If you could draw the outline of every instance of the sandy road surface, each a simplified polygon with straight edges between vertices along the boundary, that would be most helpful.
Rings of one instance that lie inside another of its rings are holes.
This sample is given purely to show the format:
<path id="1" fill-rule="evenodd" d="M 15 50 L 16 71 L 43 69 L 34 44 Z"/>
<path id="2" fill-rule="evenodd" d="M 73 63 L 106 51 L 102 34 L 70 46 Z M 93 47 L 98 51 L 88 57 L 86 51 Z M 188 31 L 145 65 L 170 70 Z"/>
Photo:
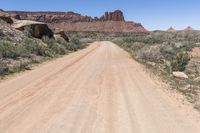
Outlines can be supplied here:
<path id="1" fill-rule="evenodd" d="M 0 133 L 200 133 L 199 124 L 196 120 L 190 119 L 184 111 L 176 105 L 174 101 L 163 92 L 159 85 L 155 84 L 148 74 L 142 69 L 140 65 L 129 57 L 127 53 L 111 42 L 96 42 L 87 48 L 78 52 L 72 54 L 55 60 L 43 65 L 33 70 L 7 80 L 0 83 Z"/>

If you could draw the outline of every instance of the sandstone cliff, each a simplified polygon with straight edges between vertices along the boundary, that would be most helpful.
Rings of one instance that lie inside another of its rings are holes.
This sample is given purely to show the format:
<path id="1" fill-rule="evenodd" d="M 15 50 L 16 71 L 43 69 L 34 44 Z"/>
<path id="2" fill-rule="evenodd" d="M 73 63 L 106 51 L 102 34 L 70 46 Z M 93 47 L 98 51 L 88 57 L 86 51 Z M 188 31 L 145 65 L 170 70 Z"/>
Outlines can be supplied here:
<path id="1" fill-rule="evenodd" d="M 16 19 L 23 20 L 31 20 L 36 21 L 43 22 L 47 23 L 50 27 L 55 29 L 58 28 L 63 29 L 67 31 L 94 31 L 115 32 L 146 32 L 146 30 L 142 25 L 138 23 L 130 22 L 125 21 L 124 16 L 122 11 L 118 10 L 117 10 L 113 12 L 106 12 L 103 16 L 99 17 L 82 16 L 82 15 L 77 13 L 71 12 L 31 12 L 13 11 L 9 11 L 10 16 Z"/>

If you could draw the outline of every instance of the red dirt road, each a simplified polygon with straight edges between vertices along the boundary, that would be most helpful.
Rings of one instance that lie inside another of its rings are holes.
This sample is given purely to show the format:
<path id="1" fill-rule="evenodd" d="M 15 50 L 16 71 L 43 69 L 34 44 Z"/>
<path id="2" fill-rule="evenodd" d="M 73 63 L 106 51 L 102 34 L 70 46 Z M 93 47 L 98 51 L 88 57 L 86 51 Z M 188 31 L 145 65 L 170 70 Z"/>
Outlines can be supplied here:
<path id="1" fill-rule="evenodd" d="M 186 111 L 179 107 L 177 102 L 171 99 L 168 94 L 164 93 L 163 89 L 150 77 L 148 73 L 144 71 L 140 64 L 131 59 L 127 53 L 111 42 L 96 42 L 85 49 L 44 64 L 37 68 L 6 80 L 0 83 L 0 133 L 200 133 L 200 126 L 198 122 L 187 115 Z"/>

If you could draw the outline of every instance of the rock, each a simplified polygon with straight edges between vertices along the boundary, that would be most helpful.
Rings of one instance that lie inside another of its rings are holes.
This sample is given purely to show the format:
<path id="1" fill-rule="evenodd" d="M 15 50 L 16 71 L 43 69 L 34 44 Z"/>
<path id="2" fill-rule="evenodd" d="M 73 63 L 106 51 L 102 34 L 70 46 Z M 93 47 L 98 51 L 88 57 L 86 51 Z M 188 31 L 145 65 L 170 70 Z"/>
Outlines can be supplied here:
<path id="1" fill-rule="evenodd" d="M 55 34 L 54 37 L 57 42 L 63 44 L 67 42 L 61 35 L 57 34 Z"/>
<path id="2" fill-rule="evenodd" d="M 64 38 L 65 40 L 65 41 L 69 42 L 69 39 L 66 32 L 63 30 L 58 30 L 53 32 L 56 34 L 61 36 L 60 37 Z M 57 35 L 57 37 L 58 37 L 58 36 Z"/>
<path id="3" fill-rule="evenodd" d="M 173 76 L 179 78 L 183 78 L 187 79 L 188 77 L 185 73 L 177 71 L 178 72 L 173 72 Z"/>
<path id="4" fill-rule="evenodd" d="M 9 17 L 4 16 L 0 16 L 0 19 L 4 21 L 9 24 L 13 24 L 13 20 Z"/>
<path id="5" fill-rule="evenodd" d="M 152 66 L 156 66 L 156 63 L 154 62 L 147 61 L 149 62 L 146 63 Z"/>
<path id="6" fill-rule="evenodd" d="M 13 20 L 9 15 L 9 14 L 2 11 L 0 11 L 0 19 L 6 22 L 6 23 L 13 24 L 14 21 Z"/>
<path id="7" fill-rule="evenodd" d="M 195 47 L 193 48 L 191 53 L 192 57 L 196 58 L 200 58 L 200 47 Z"/>
<path id="8" fill-rule="evenodd" d="M 31 35 L 36 38 L 42 38 L 43 36 L 47 36 L 51 38 L 53 37 L 53 33 L 51 29 L 49 28 L 47 24 L 39 22 L 32 21 L 26 20 L 19 20 L 15 22 L 12 26 L 16 29 L 23 31 L 27 29 L 29 29 L 28 33 L 29 31 Z"/>

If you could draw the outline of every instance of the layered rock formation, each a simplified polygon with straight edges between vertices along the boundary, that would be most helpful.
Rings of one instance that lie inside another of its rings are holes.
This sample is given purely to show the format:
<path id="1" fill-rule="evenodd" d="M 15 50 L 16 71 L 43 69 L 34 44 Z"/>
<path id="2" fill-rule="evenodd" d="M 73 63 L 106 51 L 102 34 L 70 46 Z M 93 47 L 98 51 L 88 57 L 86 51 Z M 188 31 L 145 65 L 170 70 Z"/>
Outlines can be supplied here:
<path id="1" fill-rule="evenodd" d="M 16 29 L 23 31 L 26 30 L 28 32 L 29 32 L 30 35 L 36 38 L 40 38 L 40 40 L 43 36 L 47 36 L 51 38 L 53 37 L 53 32 L 47 25 L 47 24 L 39 22 L 27 20 L 19 20 L 15 22 L 12 26 L 13 27 Z"/>
<path id="2" fill-rule="evenodd" d="M 42 22 L 47 23 L 51 28 L 56 29 L 56 28 L 63 29 L 66 31 L 93 31 L 114 32 L 146 32 L 146 30 L 142 25 L 138 23 L 130 22 L 125 21 L 124 16 L 122 11 L 118 10 L 117 10 L 113 12 L 106 12 L 103 16 L 99 17 L 100 18 L 96 17 L 93 18 L 89 16 L 83 16 L 80 14 L 72 12 L 28 12 L 14 11 L 6 12 L 10 14 L 10 16 L 16 19 L 23 20 L 30 20 Z"/>
<path id="3" fill-rule="evenodd" d="M 193 31 L 194 29 L 192 27 L 188 26 L 188 27 L 183 30 L 185 31 Z"/>
<path id="4" fill-rule="evenodd" d="M 119 10 L 117 10 L 113 12 L 107 12 L 98 20 L 103 21 L 125 21 L 124 18 L 123 12 Z"/>
<path id="5" fill-rule="evenodd" d="M 137 23 L 130 22 L 118 21 L 105 21 L 103 22 L 86 22 L 68 23 L 62 23 L 58 24 L 58 23 L 49 24 L 50 27 L 54 29 L 58 29 L 56 28 L 62 29 L 66 31 L 95 31 L 112 32 L 146 32 L 146 31 L 142 25 Z"/>
<path id="6" fill-rule="evenodd" d="M 169 32 L 176 32 L 176 30 L 172 27 L 171 27 L 166 31 Z"/>
<path id="7" fill-rule="evenodd" d="M 92 17 L 85 16 L 81 16 L 80 14 L 72 12 L 66 12 L 68 13 L 60 12 L 27 12 L 17 11 L 13 11 L 11 12 L 7 12 L 11 15 L 10 16 L 16 19 L 25 20 L 30 20 L 42 22 L 49 23 L 56 23 L 67 22 L 71 23 L 78 22 L 88 22 L 93 21 Z"/>

